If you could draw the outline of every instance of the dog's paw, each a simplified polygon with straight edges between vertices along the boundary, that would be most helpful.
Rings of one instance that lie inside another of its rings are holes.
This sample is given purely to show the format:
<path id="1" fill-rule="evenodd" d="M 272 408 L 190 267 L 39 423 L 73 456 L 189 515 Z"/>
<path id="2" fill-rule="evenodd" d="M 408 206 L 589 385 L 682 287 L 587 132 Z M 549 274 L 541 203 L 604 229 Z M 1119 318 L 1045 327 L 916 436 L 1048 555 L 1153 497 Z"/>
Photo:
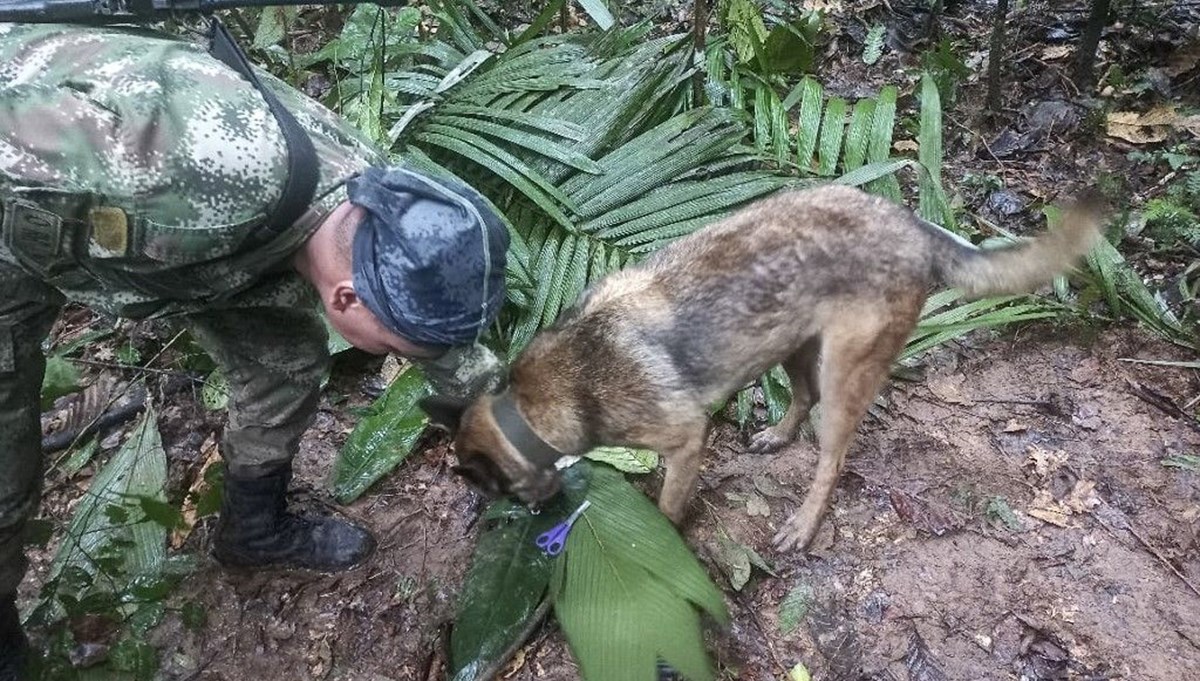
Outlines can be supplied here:
<path id="1" fill-rule="evenodd" d="M 758 432 L 751 436 L 746 451 L 753 454 L 768 454 L 777 451 L 790 444 L 791 440 L 779 432 L 776 428 L 772 427 Z"/>
<path id="2" fill-rule="evenodd" d="M 815 535 L 819 524 L 819 519 L 811 522 L 795 516 L 786 522 L 773 539 L 773 545 L 778 552 L 785 552 L 795 550 L 802 551 L 808 547 Z"/>

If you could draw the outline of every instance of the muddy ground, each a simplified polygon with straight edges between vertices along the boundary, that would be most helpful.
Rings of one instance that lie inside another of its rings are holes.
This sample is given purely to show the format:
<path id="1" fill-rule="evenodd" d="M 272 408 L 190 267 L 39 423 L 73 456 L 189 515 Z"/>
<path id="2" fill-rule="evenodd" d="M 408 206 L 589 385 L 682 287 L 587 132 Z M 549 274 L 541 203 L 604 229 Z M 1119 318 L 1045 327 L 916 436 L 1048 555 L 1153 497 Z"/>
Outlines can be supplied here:
<path id="1" fill-rule="evenodd" d="M 919 381 L 894 381 L 862 428 L 828 518 L 810 555 L 778 555 L 769 544 L 774 530 L 798 505 L 816 458 L 810 440 L 791 452 L 761 457 L 743 453 L 743 436 L 729 423 L 717 428 L 685 536 L 726 592 L 734 619 L 730 630 L 709 632 L 713 651 L 726 679 L 778 679 L 799 661 L 821 678 L 861 662 L 867 677 L 905 679 L 917 633 L 927 656 L 950 679 L 1185 679 L 1200 671 L 1200 498 L 1200 473 L 1163 466 L 1164 459 L 1200 449 L 1200 432 L 1152 405 L 1155 394 L 1182 402 L 1200 395 L 1200 381 L 1193 371 L 1133 363 L 1126 359 L 1185 359 L 1186 354 L 1129 329 L 1108 331 L 1090 339 L 1042 325 L 1014 337 L 995 337 L 944 347 L 925 357 Z M 448 450 L 437 441 L 345 511 L 374 529 L 382 546 L 370 563 L 343 576 L 229 574 L 207 561 L 178 594 L 205 603 L 209 620 L 201 632 L 187 631 L 174 616 L 153 634 L 164 663 L 164 679 L 441 679 L 444 637 L 473 544 L 474 495 L 447 470 Z M 549 623 L 532 638 L 503 679 L 578 679 L 560 633 Z M 320 495 L 334 452 L 351 421 L 324 409 L 298 463 L 298 486 Z M 777 575 L 756 571 L 739 593 L 730 587 L 716 539 L 717 528 L 763 555 Z M 807 586 L 813 597 L 808 616 L 789 634 L 780 633 L 780 604 L 795 586 Z M 203 525 L 188 545 L 203 552 L 209 534 Z M 841 654 L 830 652 L 829 638 L 843 643 Z"/>

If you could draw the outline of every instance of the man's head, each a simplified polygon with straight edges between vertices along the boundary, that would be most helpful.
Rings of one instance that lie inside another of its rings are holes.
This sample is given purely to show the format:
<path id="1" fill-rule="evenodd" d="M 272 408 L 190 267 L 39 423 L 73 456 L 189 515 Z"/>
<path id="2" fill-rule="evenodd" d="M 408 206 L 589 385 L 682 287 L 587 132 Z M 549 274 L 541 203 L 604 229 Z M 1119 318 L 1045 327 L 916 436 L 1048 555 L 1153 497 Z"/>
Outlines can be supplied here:
<path id="1" fill-rule="evenodd" d="M 351 345 L 375 354 L 395 353 L 417 358 L 435 358 L 452 349 L 471 346 L 497 314 L 504 300 L 507 229 L 480 194 L 452 179 L 423 176 L 403 168 L 370 168 L 347 183 L 349 201 L 329 216 L 308 256 L 308 275 L 318 288 L 331 324 Z"/>

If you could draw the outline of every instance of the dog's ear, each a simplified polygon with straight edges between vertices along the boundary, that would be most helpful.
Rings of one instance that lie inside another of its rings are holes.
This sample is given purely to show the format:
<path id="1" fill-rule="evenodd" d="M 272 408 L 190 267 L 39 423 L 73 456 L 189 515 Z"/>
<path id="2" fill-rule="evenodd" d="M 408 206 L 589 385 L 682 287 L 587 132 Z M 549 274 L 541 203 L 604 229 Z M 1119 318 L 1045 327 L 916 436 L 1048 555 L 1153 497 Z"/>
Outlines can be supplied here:
<path id="1" fill-rule="evenodd" d="M 431 425 L 449 432 L 453 435 L 458 431 L 463 413 L 469 405 L 468 401 L 452 397 L 440 395 L 433 395 L 421 399 L 418 404 L 423 411 L 429 416 Z"/>

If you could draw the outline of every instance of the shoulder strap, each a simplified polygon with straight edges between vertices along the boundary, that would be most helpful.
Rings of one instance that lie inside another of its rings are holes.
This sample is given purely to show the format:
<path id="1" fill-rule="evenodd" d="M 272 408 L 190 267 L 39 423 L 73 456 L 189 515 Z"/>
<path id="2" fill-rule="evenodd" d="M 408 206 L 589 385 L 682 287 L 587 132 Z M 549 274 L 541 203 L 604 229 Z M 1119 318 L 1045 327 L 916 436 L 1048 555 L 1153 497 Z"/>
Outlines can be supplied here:
<path id="1" fill-rule="evenodd" d="M 273 92 L 263 85 L 252 69 L 248 59 L 226 28 L 214 15 L 211 19 L 209 53 L 241 74 L 262 94 L 280 127 L 286 144 L 288 158 L 286 178 L 282 195 L 274 211 L 264 226 L 251 237 L 259 245 L 266 243 L 286 230 L 300 218 L 310 206 L 317 186 L 319 165 L 311 139 L 289 111 L 279 101 Z"/>

